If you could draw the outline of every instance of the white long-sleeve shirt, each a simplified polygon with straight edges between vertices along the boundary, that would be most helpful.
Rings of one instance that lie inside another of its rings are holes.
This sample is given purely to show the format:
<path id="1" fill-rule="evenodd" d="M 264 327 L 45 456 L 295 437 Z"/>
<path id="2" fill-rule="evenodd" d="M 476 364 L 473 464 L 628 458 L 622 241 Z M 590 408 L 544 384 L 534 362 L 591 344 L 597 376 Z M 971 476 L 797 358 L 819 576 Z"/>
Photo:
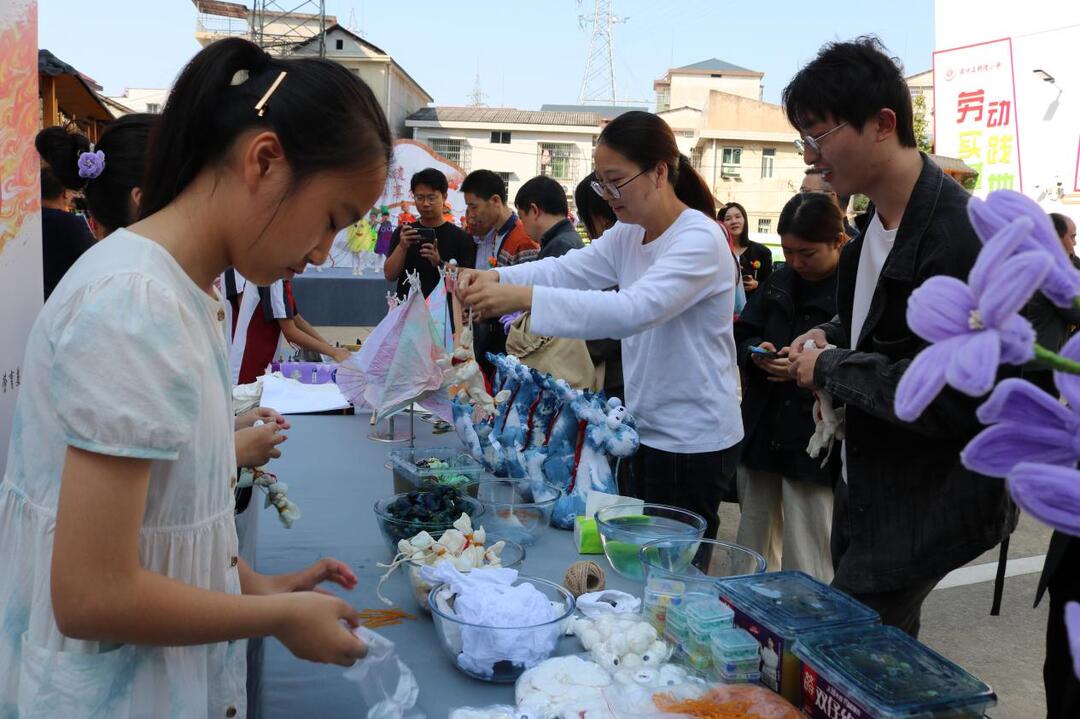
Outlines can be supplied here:
<path id="1" fill-rule="evenodd" d="M 531 329 L 535 334 L 589 339 L 612 338 L 622 339 L 625 405 L 636 416 L 643 445 L 674 453 L 694 454 L 725 449 L 742 440 L 743 430 L 736 391 L 737 372 L 733 334 L 734 297 L 738 274 L 717 223 L 696 210 L 685 210 L 662 235 L 644 245 L 644 228 L 619 222 L 587 247 L 560 256 L 497 270 L 502 283 L 533 286 Z M 621 287 L 618 291 L 601 291 L 614 285 Z"/>

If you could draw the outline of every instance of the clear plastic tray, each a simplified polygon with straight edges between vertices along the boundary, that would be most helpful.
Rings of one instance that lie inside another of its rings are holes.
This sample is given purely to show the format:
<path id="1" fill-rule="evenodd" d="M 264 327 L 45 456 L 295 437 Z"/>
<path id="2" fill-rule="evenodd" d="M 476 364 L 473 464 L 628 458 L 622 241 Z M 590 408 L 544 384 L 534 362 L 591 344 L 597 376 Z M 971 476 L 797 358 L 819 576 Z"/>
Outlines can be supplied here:
<path id="1" fill-rule="evenodd" d="M 795 643 L 794 653 L 803 660 L 805 671 L 813 674 L 815 692 L 839 693 L 865 710 L 867 715 L 881 719 L 926 719 L 940 717 L 982 717 L 987 708 L 996 704 L 996 695 L 991 688 L 958 666 L 894 627 L 878 626 L 863 626 L 806 635 Z"/>
<path id="2" fill-rule="evenodd" d="M 454 486 L 463 486 L 480 478 L 482 467 L 473 457 L 458 448 L 400 448 L 390 451 L 389 457 L 393 470 L 395 493 L 408 492 L 434 484 L 450 484 Z M 421 466 L 428 459 L 434 459 L 447 464 L 445 468 L 433 468 Z"/>

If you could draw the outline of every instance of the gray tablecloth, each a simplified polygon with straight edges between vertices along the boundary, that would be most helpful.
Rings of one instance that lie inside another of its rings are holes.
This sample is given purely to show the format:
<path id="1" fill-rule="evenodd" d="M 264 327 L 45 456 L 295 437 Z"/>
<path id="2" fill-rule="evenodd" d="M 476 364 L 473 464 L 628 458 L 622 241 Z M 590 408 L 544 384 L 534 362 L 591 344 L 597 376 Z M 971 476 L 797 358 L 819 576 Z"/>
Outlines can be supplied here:
<path id="1" fill-rule="evenodd" d="M 368 272 L 359 276 L 353 275 L 350 267 L 330 267 L 319 272 L 312 267 L 292 280 L 293 291 L 300 314 L 310 323 L 317 326 L 375 326 L 387 313 L 386 293 L 393 290 L 397 284 L 385 280 L 381 273 Z"/>
<path id="2" fill-rule="evenodd" d="M 353 416 L 290 416 L 291 429 L 281 459 L 274 461 L 271 469 L 290 486 L 289 495 L 298 505 L 303 516 L 287 531 L 269 513 L 259 520 L 257 532 L 257 570 L 269 574 L 296 570 L 323 556 L 333 556 L 349 564 L 357 573 L 361 583 L 353 592 L 338 592 L 359 609 L 383 607 L 375 595 L 375 585 L 382 572 L 374 563 L 387 561 L 391 555 L 378 530 L 372 508 L 377 499 L 393 494 L 391 472 L 384 467 L 389 449 L 406 445 L 379 444 L 366 439 L 370 430 L 367 413 Z M 318 717 L 358 719 L 367 715 L 356 685 L 344 679 L 341 667 L 307 663 L 293 657 L 276 639 L 266 639 L 249 672 L 254 698 L 251 716 L 274 718 Z M 442 719 L 453 707 L 513 703 L 513 686 L 487 683 L 468 678 L 454 667 L 440 645 L 430 618 L 418 611 L 404 572 L 400 572 L 385 583 L 383 593 L 399 607 L 417 615 L 417 620 L 379 630 L 396 644 L 400 656 L 416 675 L 420 685 L 419 706 L 429 719 Z M 522 573 L 560 582 L 569 564 L 579 559 L 570 532 L 549 529 L 539 542 L 527 548 Z M 459 446 L 455 434 L 431 435 L 431 425 L 417 420 L 417 447 Z M 609 587 L 640 594 L 641 585 L 625 581 L 609 570 L 603 557 L 592 557 L 606 567 Z M 576 638 L 563 639 L 560 654 L 581 651 Z"/>

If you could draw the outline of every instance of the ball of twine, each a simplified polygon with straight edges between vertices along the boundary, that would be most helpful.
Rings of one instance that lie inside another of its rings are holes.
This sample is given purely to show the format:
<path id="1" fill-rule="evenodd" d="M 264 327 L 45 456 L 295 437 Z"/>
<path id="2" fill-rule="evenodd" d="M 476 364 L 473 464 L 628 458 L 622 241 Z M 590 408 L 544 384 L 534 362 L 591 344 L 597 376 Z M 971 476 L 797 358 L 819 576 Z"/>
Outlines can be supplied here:
<path id="1" fill-rule="evenodd" d="M 593 561 L 577 561 L 569 567 L 564 578 L 564 585 L 576 599 L 582 594 L 601 591 L 605 588 L 605 576 L 604 571 L 600 565 Z"/>

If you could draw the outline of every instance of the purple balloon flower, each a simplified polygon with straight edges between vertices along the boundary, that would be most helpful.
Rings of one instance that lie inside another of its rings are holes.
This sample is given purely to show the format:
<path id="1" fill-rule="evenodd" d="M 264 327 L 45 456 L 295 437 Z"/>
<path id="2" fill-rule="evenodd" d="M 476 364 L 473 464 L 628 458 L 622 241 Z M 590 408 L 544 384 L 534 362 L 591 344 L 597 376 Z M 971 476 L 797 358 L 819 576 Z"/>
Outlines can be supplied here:
<path id="1" fill-rule="evenodd" d="M 1080 679 L 1080 603 L 1074 602 L 1070 602 L 1066 604 L 1065 613 L 1065 619 L 1073 661 L 1073 667 L 1075 675 Z"/>
<path id="2" fill-rule="evenodd" d="M 1040 250 L 1049 254 L 1053 259 L 1053 264 L 1040 289 L 1049 300 L 1063 308 L 1071 307 L 1076 297 L 1080 296 L 1080 274 L 1069 261 L 1062 244 L 1047 213 L 1033 200 L 1018 192 L 1007 190 L 1000 190 L 989 194 L 985 201 L 974 198 L 969 201 L 968 214 L 973 226 L 984 243 L 988 243 L 1000 230 L 1019 217 L 1028 217 L 1032 222 L 1032 231 L 1018 247 L 1017 252 Z"/>
<path id="3" fill-rule="evenodd" d="M 1032 462 L 1025 462 L 1015 466 L 1008 476 L 1008 485 L 1010 493 L 1017 505 L 1044 524 L 1072 536 L 1080 536 L 1080 472 L 1072 468 Z"/>
<path id="4" fill-rule="evenodd" d="M 996 477 L 1007 477 L 1020 463 L 1035 463 L 1073 469 L 1080 459 L 1080 376 L 1055 371 L 1055 383 L 1069 405 L 1062 405 L 1058 400 L 1028 382 L 1013 378 L 1003 380 L 976 413 L 980 422 L 989 426 L 978 434 L 965 448 L 962 454 L 963 464 L 974 472 Z M 1080 360 L 1080 335 L 1076 335 L 1062 349 L 1060 354 L 1068 359 Z"/>
<path id="5" fill-rule="evenodd" d="M 99 150 L 95 152 L 84 152 L 79 155 L 78 162 L 78 173 L 80 177 L 87 179 L 92 179 L 98 177 L 103 171 L 105 167 L 105 157 L 103 151 Z"/>
<path id="6" fill-rule="evenodd" d="M 914 421 L 947 384 L 970 396 L 982 396 L 993 387 L 999 363 L 1021 365 L 1033 358 L 1035 335 L 1028 321 L 1016 313 L 1026 304 L 1049 271 L 1052 263 L 1051 255 L 1041 251 L 1015 252 L 1032 230 L 1032 221 L 1026 217 L 1017 217 L 986 243 L 970 272 L 967 284 L 951 276 L 932 276 L 911 294 L 907 309 L 907 322 L 912 331 L 932 344 L 919 353 L 904 374 L 898 386 L 895 403 L 896 414 L 901 420 Z"/>

